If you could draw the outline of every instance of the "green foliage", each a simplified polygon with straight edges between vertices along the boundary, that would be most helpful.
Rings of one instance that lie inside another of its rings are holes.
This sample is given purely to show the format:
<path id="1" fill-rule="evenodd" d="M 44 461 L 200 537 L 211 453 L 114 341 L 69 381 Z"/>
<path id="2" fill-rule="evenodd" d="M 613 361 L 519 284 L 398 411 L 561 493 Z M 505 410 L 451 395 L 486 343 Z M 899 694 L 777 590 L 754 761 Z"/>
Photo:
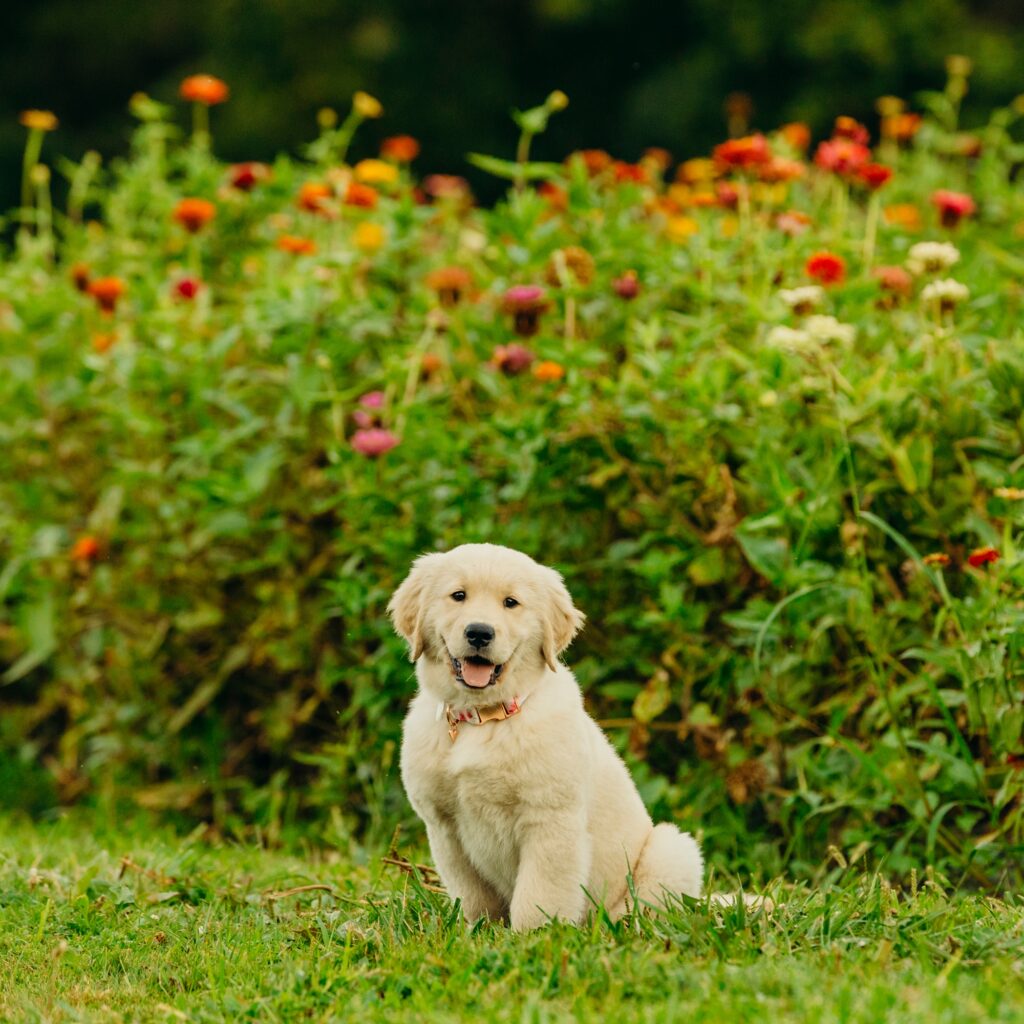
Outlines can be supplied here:
<path id="1" fill-rule="evenodd" d="M 716 201 L 712 184 L 666 188 L 648 167 L 613 166 L 591 177 L 582 159 L 549 169 L 552 190 L 517 189 L 491 209 L 474 208 L 460 191 L 417 203 L 409 168 L 349 167 L 284 158 L 245 192 L 208 148 L 140 99 L 132 156 L 106 172 L 68 168 L 79 202 L 51 228 L 42 188 L 0 273 L 0 748 L 5 778 L 37 779 L 42 764 L 62 803 L 85 797 L 113 810 L 127 802 L 209 820 L 232 835 L 314 821 L 323 835 L 383 837 L 406 813 L 395 771 L 395 745 L 413 674 L 383 608 L 415 554 L 475 539 L 508 543 L 560 568 L 591 625 L 568 654 L 593 712 L 627 756 L 654 811 L 701 830 L 713 859 L 741 873 L 811 875 L 827 846 L 870 849 L 886 870 L 900 874 L 925 861 L 996 884 L 1018 875 L 1024 837 L 1022 724 L 1024 568 L 1020 558 L 1024 375 L 1018 245 L 1024 202 L 1009 173 L 1022 154 L 1008 132 L 1017 113 L 1000 109 L 970 148 L 956 132 L 956 100 L 948 89 L 910 148 L 886 142 L 877 153 L 897 170 L 883 201 L 913 206 L 924 226 L 878 216 L 878 203 L 836 176 L 812 169 L 800 183 L 734 181 Z M 954 239 L 968 296 L 950 310 L 926 297 L 937 275 L 920 274 L 908 296 L 880 290 L 868 263 L 902 264 L 915 241 Z M 550 303 L 528 345 L 538 360 L 522 374 L 497 348 L 517 340 L 501 298 L 508 285 L 546 281 Z M 790 311 L 779 289 L 807 283 L 806 258 L 824 247 L 846 258 L 848 279 L 814 300 L 838 322 Z M 971 191 L 980 209 L 955 229 L 940 227 L 928 199 L 935 187 Z M 73 264 L 127 286 L 111 314 L 72 284 Z M 358 451 L 360 419 L 388 429 L 401 443 L 376 459 Z M 453 306 L 426 276 L 451 263 L 474 279 Z M 214 201 L 214 220 L 190 234 L 174 214 L 184 196 Z M 379 181 L 376 207 L 351 204 L 353 174 Z M 44 793 L 34 782 L 3 797 L 36 810 Z M 795 210 L 809 219 L 806 234 L 780 230 L 778 215 Z M 612 284 L 632 269 L 640 289 L 629 301 Z M 999 560 L 971 568 L 967 553 L 990 546 Z M 180 293 L 182 278 L 202 282 L 194 298 Z M 359 397 L 380 390 L 379 408 Z"/>
<path id="2" fill-rule="evenodd" d="M 821 864 L 814 886 L 775 886 L 773 914 L 688 900 L 666 914 L 610 923 L 597 912 L 588 927 L 557 925 L 523 936 L 489 923 L 467 930 L 455 905 L 417 877 L 407 878 L 375 859 L 362 867 L 336 851 L 305 856 L 187 837 L 148 828 L 105 830 L 79 821 L 31 829 L 5 820 L 0 823 L 0 1016 L 21 1021 L 296 1020 L 573 1021 L 774 1020 L 780 1021 L 925 1022 L 1017 1021 L 1024 1006 L 1024 984 L 1020 972 L 1024 908 L 1019 894 L 1000 898 L 952 894 L 943 878 L 932 873 L 902 890 L 843 866 Z"/>

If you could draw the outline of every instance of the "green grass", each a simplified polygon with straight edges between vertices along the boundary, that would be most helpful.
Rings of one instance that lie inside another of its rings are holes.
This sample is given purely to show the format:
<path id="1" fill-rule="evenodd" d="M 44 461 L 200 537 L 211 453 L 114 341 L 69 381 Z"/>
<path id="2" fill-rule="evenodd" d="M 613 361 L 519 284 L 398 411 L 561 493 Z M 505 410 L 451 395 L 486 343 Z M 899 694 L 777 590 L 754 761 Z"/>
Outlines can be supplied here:
<path id="1" fill-rule="evenodd" d="M 217 843 L 148 827 L 96 828 L 77 820 L 38 825 L 0 822 L 0 1019 L 18 1021 L 558 1020 L 719 1021 L 1018 1021 L 1024 1013 L 1024 898 L 1017 894 L 999 898 L 952 892 L 926 872 L 913 892 L 893 889 L 882 879 L 835 867 L 817 888 L 775 885 L 778 907 L 771 916 L 688 901 L 668 914 L 612 925 L 599 917 L 588 927 L 553 926 L 523 937 L 491 924 L 468 931 L 448 900 L 373 857 L 318 850 L 284 852 Z"/>

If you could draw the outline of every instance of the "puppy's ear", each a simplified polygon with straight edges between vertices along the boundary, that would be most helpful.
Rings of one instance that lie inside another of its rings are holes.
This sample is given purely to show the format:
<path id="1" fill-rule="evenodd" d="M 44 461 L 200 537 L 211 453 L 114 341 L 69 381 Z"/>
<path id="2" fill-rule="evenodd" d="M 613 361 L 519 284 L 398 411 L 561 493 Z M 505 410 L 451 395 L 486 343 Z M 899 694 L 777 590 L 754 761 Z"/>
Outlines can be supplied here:
<path id="1" fill-rule="evenodd" d="M 387 609 L 397 633 L 410 644 L 410 660 L 414 662 L 422 655 L 426 647 L 425 624 L 425 589 L 431 577 L 431 566 L 439 555 L 429 554 L 420 557 L 415 561 L 408 575 L 392 596 Z"/>
<path id="2" fill-rule="evenodd" d="M 554 570 L 548 570 L 549 574 L 545 587 L 547 600 L 543 623 L 543 635 L 541 654 L 547 666 L 554 672 L 557 667 L 557 658 L 569 645 L 585 623 L 585 615 L 575 607 L 560 574 Z"/>

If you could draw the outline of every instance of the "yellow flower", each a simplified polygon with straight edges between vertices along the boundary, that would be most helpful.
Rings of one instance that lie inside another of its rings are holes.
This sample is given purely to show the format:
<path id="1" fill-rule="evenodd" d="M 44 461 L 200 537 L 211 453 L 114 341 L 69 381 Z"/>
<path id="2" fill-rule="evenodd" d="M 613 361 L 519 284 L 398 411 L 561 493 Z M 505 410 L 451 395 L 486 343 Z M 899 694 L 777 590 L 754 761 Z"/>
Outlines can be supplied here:
<path id="1" fill-rule="evenodd" d="M 676 216 L 669 218 L 666 227 L 666 235 L 670 241 L 678 243 L 684 242 L 699 230 L 699 226 L 694 219 L 684 216 Z"/>
<path id="2" fill-rule="evenodd" d="M 357 226 L 353 235 L 353 241 L 357 248 L 366 253 L 372 253 L 379 249 L 385 242 L 386 234 L 384 227 L 376 222 L 364 221 Z"/>
<path id="3" fill-rule="evenodd" d="M 1008 500 L 1024 500 L 1024 489 L 1013 487 L 999 487 L 994 490 L 995 496 Z"/>
<path id="4" fill-rule="evenodd" d="M 356 179 L 363 183 L 374 184 L 390 184 L 397 181 L 399 174 L 398 170 L 393 164 L 377 159 L 365 159 L 358 162 L 353 169 Z"/>
<path id="5" fill-rule="evenodd" d="M 549 94 L 546 100 L 546 105 L 550 111 L 555 112 L 566 109 L 569 104 L 569 100 L 566 94 L 560 90 L 555 90 Z"/>
<path id="6" fill-rule="evenodd" d="M 381 117 L 383 113 L 383 107 L 379 100 L 365 92 L 360 90 L 355 93 L 353 97 L 353 108 L 361 117 L 369 119 L 375 119 Z"/>
<path id="7" fill-rule="evenodd" d="M 49 132 L 55 130 L 59 123 L 57 118 L 51 111 L 37 110 L 33 109 L 22 112 L 19 119 L 21 125 L 35 131 Z"/>

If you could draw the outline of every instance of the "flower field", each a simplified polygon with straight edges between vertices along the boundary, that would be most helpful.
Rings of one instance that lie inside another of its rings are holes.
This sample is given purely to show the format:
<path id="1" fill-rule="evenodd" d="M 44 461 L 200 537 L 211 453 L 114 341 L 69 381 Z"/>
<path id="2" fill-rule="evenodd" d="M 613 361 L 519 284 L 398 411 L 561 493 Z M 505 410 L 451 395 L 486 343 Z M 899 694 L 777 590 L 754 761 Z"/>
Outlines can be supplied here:
<path id="1" fill-rule="evenodd" d="M 383 609 L 415 554 L 473 539 L 518 547 L 561 570 L 590 623 L 566 658 L 657 813 L 702 831 L 712 862 L 742 874 L 812 876 L 827 854 L 901 874 L 926 865 L 988 885 L 1020 884 L 1024 828 L 1024 146 L 1013 138 L 1024 108 L 1019 99 L 970 133 L 957 124 L 969 67 L 953 58 L 945 90 L 920 97 L 917 112 L 887 96 L 873 128 L 839 116 L 832 137 L 815 141 L 800 123 L 726 140 L 709 155 L 681 159 L 651 148 L 634 164 L 588 149 L 555 163 L 530 160 L 531 143 L 568 104 L 561 92 L 517 116 L 516 159 L 470 155 L 476 168 L 509 181 L 505 199 L 482 209 L 463 177 L 420 169 L 416 139 L 396 134 L 370 152 L 358 130 L 387 111 L 363 92 L 344 116 L 321 111 L 319 135 L 300 156 L 229 166 L 216 158 L 217 104 L 230 101 L 228 86 L 205 75 L 186 80 L 177 110 L 137 95 L 131 155 L 106 167 L 95 153 L 50 169 L 44 158 L 54 115 L 26 111 L 25 182 L 0 280 L 0 792 L 30 813 L 77 801 L 207 819 L 222 834 L 276 836 L 294 824 L 380 844 L 408 814 L 393 761 L 412 674 Z"/>

